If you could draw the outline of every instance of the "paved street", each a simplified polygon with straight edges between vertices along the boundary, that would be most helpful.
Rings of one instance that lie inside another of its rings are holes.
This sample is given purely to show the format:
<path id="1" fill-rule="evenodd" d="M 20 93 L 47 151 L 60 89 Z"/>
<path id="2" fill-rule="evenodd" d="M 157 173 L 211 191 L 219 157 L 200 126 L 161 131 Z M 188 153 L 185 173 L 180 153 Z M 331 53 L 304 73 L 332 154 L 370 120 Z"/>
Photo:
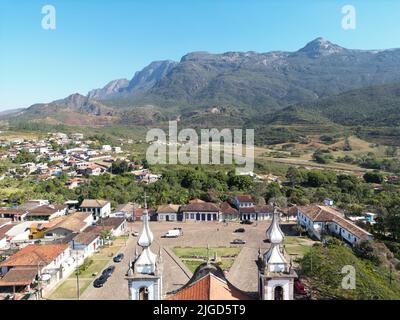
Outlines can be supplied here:
<path id="1" fill-rule="evenodd" d="M 241 225 L 233 221 L 227 225 L 215 222 L 188 222 L 184 223 L 172 222 L 151 222 L 150 227 L 154 234 L 154 241 L 151 248 L 153 252 L 157 253 L 160 245 L 163 247 L 162 253 L 164 262 L 163 283 L 163 289 L 165 293 L 178 289 L 188 281 L 191 275 L 190 271 L 185 268 L 178 258 L 174 257 L 173 253 L 168 249 L 176 246 L 187 247 L 207 247 L 230 246 L 230 242 L 234 239 L 239 238 L 247 241 L 234 263 L 227 277 L 229 281 L 240 289 L 249 292 L 253 292 L 257 291 L 257 279 L 258 275 L 256 262 L 259 246 L 263 252 L 268 248 L 268 244 L 264 243 L 265 235 L 269 222 L 265 221 L 250 225 Z M 112 277 L 106 283 L 103 288 L 94 288 L 92 284 L 88 288 L 82 295 L 80 299 L 128 299 L 128 289 L 125 274 L 127 270 L 129 258 L 133 256 L 136 244 L 137 238 L 131 236 L 121 251 L 125 254 L 124 260 L 120 263 L 109 262 L 117 267 Z M 181 227 L 183 230 L 183 236 L 176 238 L 161 238 L 162 235 L 175 227 Z M 141 222 L 130 223 L 129 228 L 135 231 L 140 231 L 141 227 Z M 246 233 L 233 233 L 233 231 L 241 226 L 246 229 Z"/>

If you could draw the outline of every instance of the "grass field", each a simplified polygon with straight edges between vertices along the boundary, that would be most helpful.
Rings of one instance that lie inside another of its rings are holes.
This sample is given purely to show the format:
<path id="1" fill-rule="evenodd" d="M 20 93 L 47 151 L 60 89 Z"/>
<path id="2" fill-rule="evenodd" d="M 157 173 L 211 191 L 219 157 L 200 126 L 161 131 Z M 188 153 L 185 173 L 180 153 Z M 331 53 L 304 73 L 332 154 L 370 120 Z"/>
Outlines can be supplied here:
<path id="1" fill-rule="evenodd" d="M 238 247 L 224 247 L 212 248 L 208 249 L 203 247 L 175 247 L 171 249 L 185 264 L 191 272 L 194 272 L 199 265 L 206 261 L 207 261 L 208 257 L 213 258 L 216 252 L 218 263 L 222 270 L 227 270 L 231 267 L 235 260 L 235 259 L 242 249 Z"/>
<path id="2" fill-rule="evenodd" d="M 309 248 L 316 242 L 306 237 L 290 236 L 286 236 L 284 240 L 284 244 L 286 252 L 290 255 L 297 255 L 298 257 L 302 257 L 309 249 Z"/>

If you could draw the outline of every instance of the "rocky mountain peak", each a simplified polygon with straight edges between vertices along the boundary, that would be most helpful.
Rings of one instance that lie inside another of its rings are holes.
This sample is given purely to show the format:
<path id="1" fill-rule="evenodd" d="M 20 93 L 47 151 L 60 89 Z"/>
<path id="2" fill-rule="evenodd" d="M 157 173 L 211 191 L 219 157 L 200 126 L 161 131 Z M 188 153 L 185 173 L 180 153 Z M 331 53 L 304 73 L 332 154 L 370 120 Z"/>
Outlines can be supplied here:
<path id="1" fill-rule="evenodd" d="M 321 37 L 319 37 L 308 43 L 301 49 L 298 52 L 307 54 L 308 56 L 313 57 L 325 56 L 337 53 L 339 53 L 345 50 L 344 48 L 332 43 L 329 41 Z"/>

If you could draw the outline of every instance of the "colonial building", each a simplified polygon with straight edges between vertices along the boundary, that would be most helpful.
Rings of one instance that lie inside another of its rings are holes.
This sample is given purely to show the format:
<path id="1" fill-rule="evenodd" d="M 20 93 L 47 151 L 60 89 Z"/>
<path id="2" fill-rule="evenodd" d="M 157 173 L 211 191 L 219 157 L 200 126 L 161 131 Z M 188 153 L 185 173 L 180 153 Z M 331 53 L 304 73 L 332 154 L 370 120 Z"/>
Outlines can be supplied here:
<path id="1" fill-rule="evenodd" d="M 179 205 L 169 204 L 167 205 L 162 205 L 157 208 L 157 220 L 160 221 L 177 221 L 178 219 Z"/>
<path id="2" fill-rule="evenodd" d="M 368 241 L 373 239 L 373 235 L 359 227 L 345 218 L 343 214 L 331 207 L 316 205 L 310 205 L 308 206 L 300 206 L 293 209 L 297 211 L 297 222 L 302 226 L 313 236 L 320 240 L 323 240 L 324 235 L 331 234 L 335 234 L 351 245 L 355 245 L 363 241 Z"/>
<path id="3" fill-rule="evenodd" d="M 223 202 L 220 206 L 220 220 L 223 221 L 234 221 L 239 220 L 239 214 L 238 210 L 234 208 L 227 202 Z"/>
<path id="4" fill-rule="evenodd" d="M 194 199 L 189 202 L 189 204 L 181 206 L 180 211 L 182 215 L 182 221 L 220 221 L 220 209 L 215 203 L 205 202 L 199 199 Z"/>
<path id="5" fill-rule="evenodd" d="M 128 280 L 129 296 L 131 300 L 162 300 L 162 265 L 161 248 L 159 251 L 158 255 L 153 253 L 150 248 L 153 241 L 153 235 L 149 226 L 149 218 L 147 210 L 147 205 L 145 200 L 145 208 L 142 218 L 143 223 L 141 232 L 137 242 L 138 246 L 142 247 L 141 253 L 135 252 L 134 261 L 129 263 L 129 267 L 126 279 Z"/>
<path id="6" fill-rule="evenodd" d="M 293 300 L 294 296 L 294 281 L 297 276 L 296 272 L 292 269 L 291 260 L 289 264 L 285 258 L 285 253 L 281 246 L 284 238 L 284 235 L 279 225 L 279 215 L 276 209 L 274 210 L 272 222 L 267 231 L 267 238 L 271 244 L 270 248 L 262 256 L 259 250 L 259 294 L 261 300 Z"/>
<path id="7" fill-rule="evenodd" d="M 84 212 L 91 212 L 93 216 L 96 221 L 100 218 L 104 218 L 109 216 L 111 212 L 111 203 L 108 201 L 102 200 L 84 199 L 80 207 L 80 210 Z"/>

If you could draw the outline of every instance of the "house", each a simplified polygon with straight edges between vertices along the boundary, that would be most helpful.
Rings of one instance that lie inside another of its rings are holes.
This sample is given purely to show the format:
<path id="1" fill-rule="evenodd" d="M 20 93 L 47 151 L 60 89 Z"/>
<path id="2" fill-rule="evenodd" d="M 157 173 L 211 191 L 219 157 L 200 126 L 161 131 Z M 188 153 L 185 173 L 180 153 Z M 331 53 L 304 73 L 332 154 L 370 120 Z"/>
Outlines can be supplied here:
<path id="1" fill-rule="evenodd" d="M 101 236 L 97 233 L 93 232 L 81 232 L 74 237 L 70 243 L 71 250 L 76 252 L 84 259 L 85 259 L 89 257 L 94 254 L 102 244 Z"/>
<path id="2" fill-rule="evenodd" d="M 38 282 L 37 280 L 38 272 L 37 268 L 33 267 L 25 268 L 27 267 L 16 267 L 7 272 L 4 276 L 0 278 L 0 288 L 1 292 L 13 294 L 15 300 L 19 300 L 29 298 L 32 294 L 38 290 Z"/>
<path id="3" fill-rule="evenodd" d="M 324 205 L 327 206 L 333 206 L 334 204 L 334 200 L 330 199 L 325 199 L 324 201 Z"/>
<path id="4" fill-rule="evenodd" d="M 57 239 L 66 237 L 74 233 L 78 233 L 83 231 L 90 226 L 93 222 L 93 215 L 89 212 L 76 212 L 72 214 L 67 216 L 63 220 L 52 227 L 45 231 L 44 237 L 47 238 Z"/>
<path id="5" fill-rule="evenodd" d="M 219 221 L 220 217 L 220 209 L 215 203 L 205 202 L 199 199 L 194 199 L 189 202 L 189 204 L 181 206 L 180 211 L 182 215 L 182 221 Z"/>
<path id="6" fill-rule="evenodd" d="M 9 218 L 13 221 L 17 222 L 18 221 L 24 221 L 26 216 L 27 216 L 28 212 L 25 210 L 17 208 L 0 208 L 0 218 Z"/>
<path id="7" fill-rule="evenodd" d="M 343 214 L 331 207 L 315 205 L 304 206 L 296 207 L 298 224 L 302 226 L 312 235 L 322 241 L 324 234 L 333 234 L 339 236 L 346 242 L 353 246 L 360 243 L 360 242 L 372 240 L 374 238 L 370 233 L 359 227 L 352 222 L 346 219 Z"/>
<path id="8" fill-rule="evenodd" d="M 69 208 L 65 205 L 43 205 L 29 211 L 26 217 L 26 220 L 46 220 L 48 221 L 53 219 L 67 214 L 67 208 Z"/>
<path id="9" fill-rule="evenodd" d="M 273 206 L 269 205 L 256 205 L 254 207 L 256 215 L 256 220 L 258 221 L 267 220 L 271 220 L 274 210 Z"/>
<path id="10" fill-rule="evenodd" d="M 101 200 L 89 199 L 85 199 L 80 206 L 80 211 L 85 212 L 90 212 L 92 213 L 95 220 L 95 221 L 99 219 L 100 218 L 104 218 L 109 216 L 111 212 L 111 204 L 109 201 Z"/>
<path id="11" fill-rule="evenodd" d="M 12 228 L 9 229 L 6 233 L 6 234 L 8 238 L 7 240 L 10 245 L 23 245 L 23 244 L 31 242 L 30 239 L 30 226 L 36 222 L 29 221 L 25 221 L 17 224 L 12 224 Z"/>
<path id="12" fill-rule="evenodd" d="M 129 202 L 124 204 L 118 205 L 114 212 L 110 214 L 110 217 L 124 217 L 130 220 L 131 219 L 133 218 L 133 214 L 136 209 L 138 209 L 138 205 L 137 204 L 132 202 Z"/>
<path id="13" fill-rule="evenodd" d="M 85 171 L 84 169 L 84 174 L 88 175 L 99 176 L 103 171 L 102 167 L 99 166 L 93 163 L 86 167 Z"/>
<path id="14" fill-rule="evenodd" d="M 157 220 L 160 221 L 177 221 L 178 219 L 179 205 L 169 204 L 165 205 L 162 205 L 157 208 Z"/>
<path id="15" fill-rule="evenodd" d="M 237 209 L 232 207 L 228 202 L 223 202 L 220 206 L 220 212 L 221 212 L 220 216 L 220 220 L 223 221 L 232 221 L 239 220 L 239 213 Z"/>
<path id="16" fill-rule="evenodd" d="M 144 208 L 138 208 L 134 210 L 133 217 L 134 221 L 138 221 L 142 220 L 142 217 L 144 212 Z M 156 221 L 157 219 L 157 214 L 155 209 L 149 208 L 148 210 L 148 214 L 150 218 L 151 221 Z"/>
<path id="17" fill-rule="evenodd" d="M 3 276 L 2 281 L 3 281 L 2 285 L 7 287 L 7 282 L 13 283 L 8 278 L 14 279 L 17 275 L 17 271 L 31 269 L 35 269 L 41 278 L 41 288 L 44 289 L 52 287 L 60 280 L 69 275 L 74 270 L 74 266 L 70 258 L 70 247 L 66 244 L 46 244 L 42 245 L 36 244 L 31 244 L 21 249 L 4 261 L 0 263 L 1 273 Z M 10 271 L 12 274 L 7 276 Z"/>
<path id="18" fill-rule="evenodd" d="M 117 217 L 106 217 L 108 218 L 101 219 L 97 222 L 96 226 L 101 227 L 110 227 L 111 234 L 116 237 L 121 235 L 124 234 L 127 226 L 127 223 L 125 218 Z"/>
<path id="19" fill-rule="evenodd" d="M 0 227 L 0 249 L 4 249 L 8 248 L 9 245 L 7 232 L 12 228 L 15 226 L 12 224 L 7 224 Z"/>
<path id="20" fill-rule="evenodd" d="M 243 194 L 245 195 L 236 195 L 234 199 L 234 204 L 237 209 L 240 210 L 240 208 L 250 207 L 254 207 L 255 205 L 254 197 L 248 194 Z"/>

